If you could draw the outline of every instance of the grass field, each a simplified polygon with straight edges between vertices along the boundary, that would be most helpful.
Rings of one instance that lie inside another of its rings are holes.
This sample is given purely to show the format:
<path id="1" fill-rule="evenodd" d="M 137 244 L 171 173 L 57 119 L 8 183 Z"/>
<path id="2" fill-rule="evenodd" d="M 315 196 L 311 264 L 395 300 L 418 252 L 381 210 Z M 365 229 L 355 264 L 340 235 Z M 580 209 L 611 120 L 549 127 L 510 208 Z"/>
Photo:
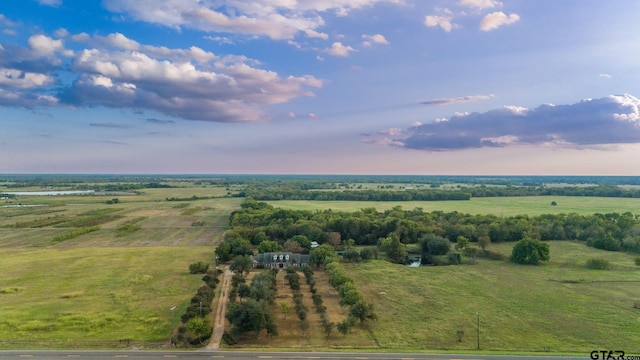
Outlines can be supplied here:
<path id="1" fill-rule="evenodd" d="M 442 349 L 471 350 L 477 347 L 477 321 L 476 312 L 480 312 L 480 341 L 482 350 L 521 351 L 588 352 L 594 349 L 619 348 L 631 353 L 640 353 L 640 311 L 632 306 L 640 300 L 640 268 L 634 264 L 632 256 L 593 249 L 579 243 L 567 242 L 551 242 L 551 262 L 541 266 L 522 266 L 500 261 L 481 260 L 472 265 L 411 268 L 380 261 L 356 264 L 348 267 L 351 275 L 367 298 L 377 305 L 379 320 L 373 328 L 373 337 L 385 349 Z M 584 269 L 584 262 L 591 257 L 608 259 L 613 266 L 613 270 L 601 271 Z M 494 244 L 490 249 L 508 254 L 513 244 Z M 461 342 L 457 338 L 457 331 L 465 332 Z"/>
<path id="2" fill-rule="evenodd" d="M 199 261 L 211 262 L 214 256 L 214 245 L 221 237 L 227 225 L 229 213 L 240 206 L 242 199 L 212 199 L 192 201 L 165 201 L 166 197 L 220 196 L 222 189 L 197 187 L 193 189 L 151 189 L 142 195 L 120 196 L 117 204 L 105 204 L 111 197 L 100 196 L 22 197 L 0 208 L 0 284 L 0 348 L 32 347 L 114 347 L 123 339 L 129 339 L 135 344 L 146 346 L 167 345 L 170 334 L 201 282 L 201 276 L 188 275 L 188 264 Z M 98 230 L 57 242 L 56 237 L 83 229 L 97 221 Z M 17 204 L 42 205 L 16 207 Z M 177 306 L 173 313 L 168 309 Z"/>
<path id="3" fill-rule="evenodd" d="M 267 202 L 275 207 L 279 207 L 287 209 L 316 210 L 332 209 L 338 211 L 354 211 L 364 208 L 375 208 L 379 211 L 387 210 L 399 205 L 406 210 L 421 208 L 426 212 L 438 211 L 450 212 L 454 211 L 475 214 L 494 214 L 500 216 L 508 216 L 521 214 L 534 215 L 562 213 L 576 213 L 584 215 L 598 213 L 607 213 L 616 212 L 620 213 L 629 212 L 640 215 L 640 199 L 630 198 L 573 197 L 542 197 L 519 197 L 473 198 L 467 201 L 417 201 L 395 202 L 343 201 L 321 201 L 291 200 L 271 201 Z M 556 201 L 558 206 L 552 206 L 551 201 Z"/>
<path id="4" fill-rule="evenodd" d="M 197 247 L 142 247 L 103 247 L 103 248 L 47 249 L 24 250 L 4 249 L 0 250 L 2 268 L 11 270 L 0 272 L 0 303 L 3 311 L 0 320 L 0 344 L 44 344 L 62 342 L 68 345 L 96 342 L 114 343 L 121 339 L 130 339 L 135 342 L 164 342 L 192 294 L 201 282 L 200 277 L 188 274 L 189 261 L 210 261 L 214 250 Z M 169 308 L 174 305 L 179 306 L 173 319 Z"/>

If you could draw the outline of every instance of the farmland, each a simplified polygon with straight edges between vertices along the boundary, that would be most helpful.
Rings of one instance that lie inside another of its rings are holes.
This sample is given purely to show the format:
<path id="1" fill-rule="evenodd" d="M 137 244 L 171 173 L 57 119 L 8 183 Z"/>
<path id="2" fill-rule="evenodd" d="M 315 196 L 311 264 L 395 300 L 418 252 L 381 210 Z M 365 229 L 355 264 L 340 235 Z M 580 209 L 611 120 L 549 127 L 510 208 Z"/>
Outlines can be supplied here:
<path id="1" fill-rule="evenodd" d="M 200 277 L 188 274 L 189 263 L 213 261 L 215 247 L 229 226 L 229 215 L 243 203 L 244 198 L 228 196 L 243 190 L 244 184 L 213 184 L 182 180 L 166 183 L 172 187 L 97 195 L 23 196 L 2 202 L 7 206 L 0 208 L 0 268 L 7 269 L 0 274 L 0 348 L 102 347 L 106 348 L 122 346 L 121 339 L 142 347 L 165 347 L 192 295 L 201 283 Z M 235 347 L 258 347 L 310 349 L 349 348 L 385 350 L 475 350 L 476 312 L 480 312 L 480 337 L 482 350 L 538 352 L 582 352 L 596 348 L 620 347 L 629 352 L 639 351 L 640 313 L 633 304 L 640 301 L 640 267 L 634 264 L 634 254 L 593 249 L 581 242 L 551 241 L 551 262 L 533 268 L 480 258 L 473 262 L 466 258 L 462 265 L 411 268 L 379 260 L 343 264 L 368 302 L 375 303 L 378 319 L 369 329 L 357 328 L 345 336 L 335 333 L 327 339 L 321 332 L 318 314 L 309 314 L 310 327 L 306 335 L 296 330 L 296 315 L 285 316 L 279 310 L 280 302 L 292 302 L 289 288 L 280 288 L 272 312 L 277 315 L 280 337 L 246 337 Z M 640 214 L 640 199 L 558 196 L 475 198 L 465 201 L 410 201 L 396 202 L 280 200 L 267 203 L 284 209 L 350 211 L 371 207 L 383 211 L 399 206 L 406 210 L 420 207 L 425 212 L 437 211 L 504 216 L 570 213 L 583 214 L 625 212 Z M 339 306 L 336 291 L 328 285 L 324 272 L 316 271 L 316 280 L 334 322 L 344 318 L 347 310 Z M 586 269 L 585 262 L 591 258 L 608 260 L 612 268 L 601 271 Z M 508 256 L 514 243 L 494 243 L 488 249 Z M 7 190 L 38 191 L 39 186 L 10 188 L 7 184 Z M 307 307 L 312 308 L 306 283 L 302 287 Z"/>

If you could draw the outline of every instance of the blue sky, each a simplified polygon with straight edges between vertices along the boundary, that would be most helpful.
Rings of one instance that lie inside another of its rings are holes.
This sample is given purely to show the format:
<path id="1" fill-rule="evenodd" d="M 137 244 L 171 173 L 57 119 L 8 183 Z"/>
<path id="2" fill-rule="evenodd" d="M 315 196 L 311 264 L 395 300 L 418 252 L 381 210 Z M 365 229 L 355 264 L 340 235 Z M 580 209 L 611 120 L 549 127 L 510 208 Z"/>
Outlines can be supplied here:
<path id="1" fill-rule="evenodd" d="M 637 20 L 640 4 L 637 0 L 602 1 L 598 0 L 256 0 L 26 0 L 0 3 L 0 173 L 273 173 L 302 174 L 405 174 L 640 175 L 637 159 L 640 155 L 640 27 Z"/>

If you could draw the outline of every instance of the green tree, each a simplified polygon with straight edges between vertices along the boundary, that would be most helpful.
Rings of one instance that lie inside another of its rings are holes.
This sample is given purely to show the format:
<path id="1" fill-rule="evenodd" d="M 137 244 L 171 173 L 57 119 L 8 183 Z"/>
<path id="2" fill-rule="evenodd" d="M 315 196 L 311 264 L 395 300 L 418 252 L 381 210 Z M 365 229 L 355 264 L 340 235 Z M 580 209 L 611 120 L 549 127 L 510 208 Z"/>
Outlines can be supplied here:
<path id="1" fill-rule="evenodd" d="M 468 246 L 469 242 L 469 239 L 464 236 L 458 236 L 456 240 L 455 250 L 462 251 Z"/>
<path id="2" fill-rule="evenodd" d="M 521 264 L 534 265 L 538 264 L 543 261 L 547 261 L 550 259 L 549 252 L 549 245 L 538 240 L 528 238 L 524 238 L 516 243 L 513 248 L 511 257 L 511 261 Z"/>
<path id="3" fill-rule="evenodd" d="M 300 244 L 301 247 L 308 250 L 311 249 L 311 240 L 308 239 L 307 236 L 301 235 L 295 235 L 289 240 L 292 240 Z"/>
<path id="4" fill-rule="evenodd" d="M 372 303 L 367 303 L 363 301 L 359 301 L 350 308 L 349 315 L 359 320 L 362 325 L 366 324 L 369 321 L 373 321 L 377 319 L 377 315 L 375 314 L 374 307 Z"/>
<path id="5" fill-rule="evenodd" d="M 379 239 L 378 244 L 379 248 L 386 253 L 389 258 L 393 261 L 398 262 L 402 261 L 406 257 L 407 253 L 405 249 L 405 245 L 401 243 L 398 235 L 394 234 L 390 234 L 390 235 L 384 238 Z"/>
<path id="6" fill-rule="evenodd" d="M 239 335 L 253 331 L 256 335 L 257 338 L 261 330 L 265 328 L 267 321 L 265 314 L 267 310 L 264 302 L 250 298 L 246 302 L 238 303 L 230 303 L 227 314 L 227 318 L 232 325 L 232 333 L 235 335 Z"/>
<path id="7" fill-rule="evenodd" d="M 291 311 L 291 309 L 287 302 L 281 302 L 280 304 L 282 315 L 283 313 L 283 319 L 287 320 L 286 319 L 286 317 Z"/>
<path id="8" fill-rule="evenodd" d="M 259 244 L 257 249 L 259 253 L 277 252 L 282 250 L 282 247 L 278 242 L 269 240 L 264 240 Z"/>
<path id="9" fill-rule="evenodd" d="M 327 244 L 323 244 L 315 248 L 310 251 L 310 264 L 317 266 L 324 265 L 333 261 L 337 259 L 337 256 L 332 246 Z"/>
<path id="10" fill-rule="evenodd" d="M 192 340 L 198 341 L 201 345 L 203 340 L 207 339 L 211 335 L 212 329 L 211 322 L 207 319 L 199 317 L 194 317 L 189 319 L 186 324 L 186 328 L 194 335 L 195 339 Z"/>
<path id="11" fill-rule="evenodd" d="M 242 275 L 242 274 L 246 272 L 248 274 L 251 270 L 253 266 L 253 261 L 251 257 L 246 255 L 241 255 L 243 256 L 236 256 L 233 261 L 233 262 L 230 266 L 231 270 L 238 273 Z"/>
<path id="12" fill-rule="evenodd" d="M 229 243 L 225 241 L 222 241 L 217 247 L 215 251 L 216 256 L 217 256 L 219 261 L 224 262 L 229 261 L 231 257 L 231 248 Z"/>

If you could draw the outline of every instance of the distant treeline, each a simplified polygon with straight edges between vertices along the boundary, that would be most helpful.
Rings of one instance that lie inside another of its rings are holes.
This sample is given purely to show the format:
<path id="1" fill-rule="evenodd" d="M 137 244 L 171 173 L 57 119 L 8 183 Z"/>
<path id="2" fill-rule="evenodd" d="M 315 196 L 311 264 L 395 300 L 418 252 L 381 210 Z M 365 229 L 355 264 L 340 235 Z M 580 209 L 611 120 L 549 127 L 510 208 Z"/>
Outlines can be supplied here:
<path id="1" fill-rule="evenodd" d="M 398 237 L 403 244 L 418 243 L 423 236 L 430 234 L 441 236 L 455 243 L 461 236 L 474 243 L 484 238 L 494 242 L 507 242 L 518 241 L 526 237 L 543 240 L 574 240 L 581 241 L 592 247 L 613 251 L 622 250 L 638 253 L 640 249 L 640 218 L 630 213 L 613 213 L 588 215 L 568 214 L 551 214 L 536 216 L 521 215 L 510 217 L 500 217 L 495 215 L 467 214 L 456 212 L 446 213 L 441 211 L 425 212 L 421 209 L 405 210 L 398 206 L 380 213 L 373 208 L 362 209 L 355 212 L 292 210 L 276 208 L 266 203 L 248 199 L 240 209 L 233 212 L 230 218 L 230 228 L 227 232 L 227 238 L 234 238 L 241 246 L 235 246 L 240 249 L 248 249 L 250 244 L 257 245 L 266 240 L 276 241 L 282 245 L 287 241 L 299 235 L 304 236 L 309 241 L 315 241 L 321 244 L 328 242 L 330 233 L 338 232 L 343 242 L 351 238 L 356 245 L 376 245 L 380 239 L 393 235 Z"/>
<path id="2" fill-rule="evenodd" d="M 452 190 L 410 190 L 400 191 L 378 190 L 356 190 L 334 191 L 307 191 L 294 189 L 290 190 L 278 189 L 252 189 L 239 193 L 238 196 L 246 196 L 260 201 L 273 200 L 303 200 L 326 201 L 426 201 L 449 200 L 469 200 L 471 197 L 471 193 L 466 191 Z"/>
<path id="3" fill-rule="evenodd" d="M 396 191 L 388 190 L 360 190 L 328 191 L 313 191 L 298 189 L 267 188 L 249 189 L 236 195 L 262 201 L 285 200 L 341 201 L 432 201 L 455 200 L 468 200 L 474 197 L 507 197 L 530 196 L 573 196 L 606 197 L 640 198 L 640 189 L 625 189 L 615 186 L 552 187 L 544 187 L 508 186 L 504 187 L 492 186 L 477 186 L 473 187 L 463 187 L 451 190 L 429 189 Z"/>

